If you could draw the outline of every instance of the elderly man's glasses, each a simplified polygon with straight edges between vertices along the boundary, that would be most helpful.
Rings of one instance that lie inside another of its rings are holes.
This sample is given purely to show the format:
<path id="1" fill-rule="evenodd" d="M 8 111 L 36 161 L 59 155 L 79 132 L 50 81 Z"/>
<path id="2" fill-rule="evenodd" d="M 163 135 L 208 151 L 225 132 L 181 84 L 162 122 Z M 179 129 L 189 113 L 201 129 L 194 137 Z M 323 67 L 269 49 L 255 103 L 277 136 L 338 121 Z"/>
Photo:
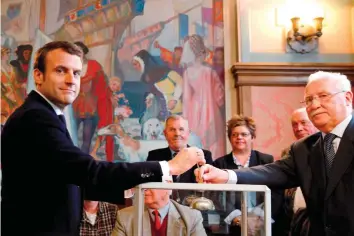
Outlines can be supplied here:
<path id="1" fill-rule="evenodd" d="M 332 93 L 322 93 L 318 95 L 312 96 L 310 96 L 306 97 L 304 101 L 301 101 L 301 103 L 306 105 L 307 106 L 311 106 L 314 100 L 318 100 L 321 103 L 327 101 L 332 97 L 340 93 L 347 92 L 345 91 L 338 91 L 340 92 Z"/>

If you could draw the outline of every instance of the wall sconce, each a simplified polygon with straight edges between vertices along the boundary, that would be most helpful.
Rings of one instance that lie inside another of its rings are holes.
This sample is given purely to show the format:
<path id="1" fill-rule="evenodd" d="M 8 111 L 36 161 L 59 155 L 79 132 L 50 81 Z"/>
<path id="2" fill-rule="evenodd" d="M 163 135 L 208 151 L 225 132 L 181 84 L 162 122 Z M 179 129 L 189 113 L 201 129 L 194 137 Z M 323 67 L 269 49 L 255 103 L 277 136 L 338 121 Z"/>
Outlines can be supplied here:
<path id="1" fill-rule="evenodd" d="M 322 27 L 323 27 L 322 23 L 324 18 L 322 17 L 317 17 L 313 19 L 313 25 L 309 24 L 300 24 L 300 16 L 291 18 L 292 25 L 292 29 L 288 32 L 287 39 L 287 44 L 291 50 L 302 54 L 309 53 L 318 48 L 318 40 L 320 36 L 321 38 L 322 32 Z"/>

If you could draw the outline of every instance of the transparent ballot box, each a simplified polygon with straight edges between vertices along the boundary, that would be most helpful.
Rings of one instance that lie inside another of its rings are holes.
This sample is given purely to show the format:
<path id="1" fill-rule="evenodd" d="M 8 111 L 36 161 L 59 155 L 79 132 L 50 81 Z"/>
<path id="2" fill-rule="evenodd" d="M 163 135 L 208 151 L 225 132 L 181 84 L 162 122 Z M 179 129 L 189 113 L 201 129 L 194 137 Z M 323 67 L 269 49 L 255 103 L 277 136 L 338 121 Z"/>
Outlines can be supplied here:
<path id="1" fill-rule="evenodd" d="M 264 185 L 213 184 L 183 183 L 167 183 L 156 182 L 138 185 L 135 190 L 134 201 L 133 199 L 134 219 L 133 225 L 134 229 L 134 235 L 146 235 L 152 226 L 158 229 L 163 225 L 166 227 L 166 220 L 170 220 L 170 212 L 172 216 L 176 210 L 186 222 L 182 223 L 189 226 L 180 229 L 176 226 L 173 230 L 169 227 L 167 231 L 167 235 L 176 229 L 180 234 L 175 235 L 189 235 L 191 232 L 185 232 L 186 228 L 194 228 L 197 222 L 202 223 L 206 232 L 196 233 L 196 235 L 258 235 L 271 236 L 271 227 L 272 223 L 271 214 L 271 190 Z M 156 199 L 164 199 L 167 194 L 169 195 L 166 205 L 170 205 L 166 208 L 162 207 L 157 214 L 151 204 Z M 154 223 L 156 217 L 160 217 L 160 211 L 161 215 L 159 226 Z M 257 206 L 251 200 L 257 199 Z M 259 224 L 253 222 L 263 222 Z M 167 224 L 173 224 L 169 221 Z M 179 223 L 174 224 L 179 226 Z"/>

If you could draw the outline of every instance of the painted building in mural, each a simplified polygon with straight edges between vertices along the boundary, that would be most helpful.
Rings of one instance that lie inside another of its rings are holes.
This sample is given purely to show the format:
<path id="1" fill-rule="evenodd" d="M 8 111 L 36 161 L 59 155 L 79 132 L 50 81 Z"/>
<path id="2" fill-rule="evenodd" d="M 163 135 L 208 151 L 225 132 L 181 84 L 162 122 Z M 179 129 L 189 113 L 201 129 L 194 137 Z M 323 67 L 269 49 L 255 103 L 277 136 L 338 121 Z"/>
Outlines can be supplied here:
<path id="1" fill-rule="evenodd" d="M 82 0 L 61 1 L 53 0 L 2 0 L 1 24 L 1 123 L 3 124 L 11 113 L 19 106 L 34 87 L 32 72 L 34 52 L 46 43 L 55 40 L 65 40 L 74 42 L 83 49 L 85 56 L 79 96 L 65 112 L 72 139 L 81 149 L 102 160 L 130 162 L 144 161 L 149 150 L 168 146 L 163 134 L 165 118 L 173 114 L 182 115 L 188 119 L 191 132 L 189 144 L 207 149 L 212 152 L 214 159 L 225 154 L 225 112 L 223 31 L 222 0 L 153 0 L 100 0 L 96 1 Z"/>

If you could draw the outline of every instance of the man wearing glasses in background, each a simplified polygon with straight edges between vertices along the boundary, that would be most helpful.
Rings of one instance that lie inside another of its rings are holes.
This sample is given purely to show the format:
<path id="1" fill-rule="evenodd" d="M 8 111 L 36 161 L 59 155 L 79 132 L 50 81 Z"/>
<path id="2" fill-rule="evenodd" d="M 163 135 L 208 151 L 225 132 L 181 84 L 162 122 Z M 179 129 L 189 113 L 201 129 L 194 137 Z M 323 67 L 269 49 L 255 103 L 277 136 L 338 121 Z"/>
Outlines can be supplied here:
<path id="1" fill-rule="evenodd" d="M 352 107 L 353 95 L 350 82 L 345 75 L 320 71 L 310 75 L 305 91 L 305 100 L 306 110 L 311 121 L 320 132 L 316 133 L 298 141 L 293 144 L 287 158 L 267 165 L 238 170 L 222 170 L 206 164 L 194 172 L 199 182 L 216 183 L 259 184 L 267 185 L 272 188 L 291 188 L 300 186 L 304 195 L 310 220 L 309 235 L 344 236 L 354 235 L 354 121 L 352 113 Z"/>

